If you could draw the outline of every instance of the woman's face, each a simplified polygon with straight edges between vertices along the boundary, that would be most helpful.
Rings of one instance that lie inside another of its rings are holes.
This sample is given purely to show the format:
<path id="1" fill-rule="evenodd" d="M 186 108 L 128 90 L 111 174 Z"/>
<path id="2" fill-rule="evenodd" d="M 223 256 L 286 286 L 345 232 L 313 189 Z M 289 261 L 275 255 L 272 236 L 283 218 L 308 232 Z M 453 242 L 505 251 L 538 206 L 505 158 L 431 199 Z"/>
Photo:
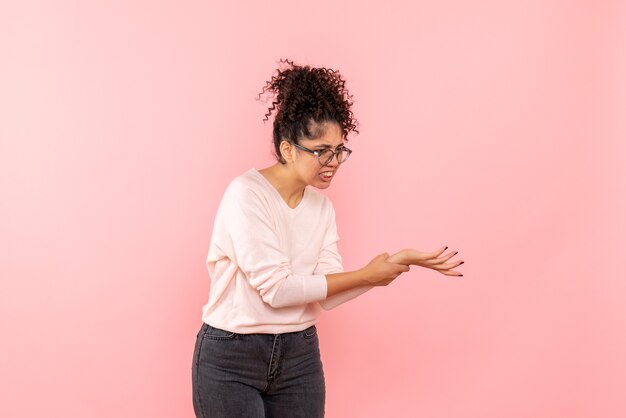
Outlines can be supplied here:
<path id="1" fill-rule="evenodd" d="M 336 156 L 325 166 L 322 166 L 317 156 L 294 146 L 294 169 L 299 176 L 303 183 L 322 189 L 328 188 L 337 172 L 339 165 Z M 299 141 L 299 144 L 313 151 L 320 151 L 326 148 L 330 147 L 333 151 L 343 144 L 342 131 L 340 125 L 334 122 L 328 122 L 324 124 L 324 131 L 323 135 L 316 139 L 303 139 Z M 331 175 L 326 177 L 323 173 Z"/>

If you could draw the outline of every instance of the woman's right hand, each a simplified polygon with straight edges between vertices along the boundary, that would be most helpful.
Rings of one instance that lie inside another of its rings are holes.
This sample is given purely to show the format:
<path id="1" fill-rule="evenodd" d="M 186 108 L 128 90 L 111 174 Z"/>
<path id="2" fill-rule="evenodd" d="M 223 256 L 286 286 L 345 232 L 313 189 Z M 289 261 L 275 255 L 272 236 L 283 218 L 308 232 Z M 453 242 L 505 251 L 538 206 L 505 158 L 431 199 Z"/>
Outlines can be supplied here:
<path id="1" fill-rule="evenodd" d="M 363 268 L 366 278 L 370 285 L 379 286 L 386 286 L 399 276 L 401 273 L 409 271 L 410 267 L 408 265 L 392 263 L 385 260 L 390 257 L 388 253 L 384 253 L 377 256 L 373 259 Z"/>

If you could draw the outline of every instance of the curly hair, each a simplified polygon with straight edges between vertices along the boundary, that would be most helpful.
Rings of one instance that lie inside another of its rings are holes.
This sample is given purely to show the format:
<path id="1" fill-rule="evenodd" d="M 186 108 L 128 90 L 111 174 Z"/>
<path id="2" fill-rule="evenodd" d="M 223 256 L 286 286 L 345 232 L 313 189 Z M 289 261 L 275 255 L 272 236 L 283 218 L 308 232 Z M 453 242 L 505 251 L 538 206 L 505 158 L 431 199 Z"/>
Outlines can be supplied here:
<path id="1" fill-rule="evenodd" d="M 288 67 L 284 69 L 277 69 L 277 75 L 273 76 L 266 84 L 258 95 L 257 100 L 267 91 L 273 92 L 273 101 L 263 121 L 267 121 L 273 110 L 278 109 L 273 124 L 273 137 L 275 156 L 282 165 L 286 163 L 280 152 L 280 143 L 285 139 L 296 144 L 301 138 L 316 139 L 323 134 L 323 122 L 334 122 L 340 125 L 344 140 L 348 141 L 347 135 L 350 131 L 359 132 L 356 128 L 358 123 L 354 117 L 350 108 L 353 103 L 339 72 L 325 67 L 318 68 L 296 65 L 288 59 L 281 59 L 279 63 L 288 63 Z"/>

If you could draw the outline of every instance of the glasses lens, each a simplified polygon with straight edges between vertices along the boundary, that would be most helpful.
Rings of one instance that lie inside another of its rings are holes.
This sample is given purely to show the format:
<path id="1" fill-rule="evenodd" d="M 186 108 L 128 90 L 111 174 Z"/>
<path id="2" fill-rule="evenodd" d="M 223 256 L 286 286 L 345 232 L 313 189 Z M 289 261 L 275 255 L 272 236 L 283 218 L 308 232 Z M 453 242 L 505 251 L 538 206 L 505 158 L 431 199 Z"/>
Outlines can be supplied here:
<path id="1" fill-rule="evenodd" d="M 345 162 L 348 158 L 351 152 L 346 149 L 342 149 L 340 153 L 337 156 L 339 164 Z"/>
<path id="2" fill-rule="evenodd" d="M 322 151 L 321 151 L 319 155 L 319 161 L 323 164 L 321 165 L 326 165 L 331 162 L 334 154 L 332 150 L 330 149 L 326 149 Z"/>
<path id="3" fill-rule="evenodd" d="M 326 165 L 331 162 L 335 153 L 330 149 L 324 149 L 319 155 L 319 159 L 322 165 Z M 342 163 L 347 160 L 349 155 L 350 155 L 350 151 L 344 148 L 336 151 L 337 153 L 337 157 L 338 163 Z"/>

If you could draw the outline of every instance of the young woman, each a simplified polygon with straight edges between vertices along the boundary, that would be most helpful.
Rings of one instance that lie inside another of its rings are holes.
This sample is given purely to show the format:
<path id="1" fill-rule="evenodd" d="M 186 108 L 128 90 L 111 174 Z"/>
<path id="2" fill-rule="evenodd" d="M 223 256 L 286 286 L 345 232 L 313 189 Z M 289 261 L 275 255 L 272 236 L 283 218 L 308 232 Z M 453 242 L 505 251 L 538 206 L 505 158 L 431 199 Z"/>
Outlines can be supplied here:
<path id="1" fill-rule="evenodd" d="M 197 335 L 192 364 L 193 404 L 196 416 L 213 418 L 226 417 L 324 417 L 325 383 L 316 325 L 321 309 L 331 309 L 377 286 L 386 286 L 413 265 L 431 268 L 447 275 L 462 276 L 453 269 L 463 262 L 446 263 L 457 252 L 442 256 L 447 247 L 429 254 L 407 248 L 393 255 L 381 253 L 358 271 L 344 272 L 337 244 L 339 239 L 333 205 L 327 197 L 314 189 L 327 189 L 352 152 L 346 146 L 348 131 L 357 131 L 350 107 L 352 103 L 339 72 L 330 69 L 296 65 L 288 60 L 281 60 L 289 65 L 270 80 L 258 97 L 268 89 L 276 95 L 265 121 L 276 108 L 273 133 L 277 164 L 258 170 L 253 167 L 232 180 L 227 187 L 216 213 L 207 262 L 211 283 L 208 303 L 202 307 L 202 325 Z"/>

